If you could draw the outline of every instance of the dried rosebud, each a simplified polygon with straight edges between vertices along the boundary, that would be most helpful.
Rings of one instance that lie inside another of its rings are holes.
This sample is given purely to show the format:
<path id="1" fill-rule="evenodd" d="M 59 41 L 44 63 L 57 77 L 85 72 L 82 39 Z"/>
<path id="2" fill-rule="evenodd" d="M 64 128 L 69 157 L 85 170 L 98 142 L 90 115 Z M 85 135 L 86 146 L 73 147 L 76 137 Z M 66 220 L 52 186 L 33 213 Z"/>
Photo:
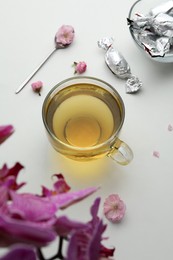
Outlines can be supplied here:
<path id="1" fill-rule="evenodd" d="M 73 67 L 74 65 L 75 69 L 74 73 L 77 74 L 75 73 L 81 74 L 85 72 L 87 68 L 87 64 L 83 61 L 81 62 L 74 62 Z"/>
<path id="2" fill-rule="evenodd" d="M 41 95 L 40 92 L 43 86 L 43 83 L 41 81 L 37 81 L 37 82 L 32 83 L 31 86 L 34 92 L 39 93 L 37 94 Z"/>
<path id="3" fill-rule="evenodd" d="M 73 42 L 74 36 L 74 28 L 72 26 L 68 25 L 62 25 L 57 32 L 55 36 L 55 41 L 56 47 L 64 47 L 71 44 Z"/>
<path id="4" fill-rule="evenodd" d="M 104 213 L 107 219 L 114 223 L 121 221 L 125 214 L 126 209 L 126 205 L 124 203 L 120 198 L 119 195 L 115 194 L 111 194 L 106 199 L 104 203 Z"/>

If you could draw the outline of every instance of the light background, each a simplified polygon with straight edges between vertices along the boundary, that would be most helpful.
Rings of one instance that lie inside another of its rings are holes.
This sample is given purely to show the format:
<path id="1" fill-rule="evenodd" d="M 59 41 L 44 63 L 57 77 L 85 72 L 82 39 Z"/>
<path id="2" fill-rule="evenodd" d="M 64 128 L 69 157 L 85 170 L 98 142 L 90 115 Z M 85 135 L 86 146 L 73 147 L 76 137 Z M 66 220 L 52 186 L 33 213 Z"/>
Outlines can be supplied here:
<path id="1" fill-rule="evenodd" d="M 62 172 L 73 190 L 94 186 L 101 186 L 100 190 L 82 202 L 59 214 L 67 214 L 75 219 L 82 219 L 88 221 L 90 217 L 89 208 L 96 197 L 101 197 L 100 215 L 108 226 L 105 235 L 110 238 L 104 244 L 116 247 L 115 260 L 122 260 L 154 260 L 173 259 L 173 222 L 173 132 L 168 131 L 168 125 L 173 123 L 173 64 L 156 63 L 143 54 L 135 45 L 129 32 L 126 19 L 133 0 L 122 0 L 118 2 L 114 0 L 105 1 L 101 0 L 68 0 L 64 1 L 54 0 L 0 0 L 0 88 L 0 124 L 14 124 L 15 132 L 0 148 L 0 168 L 6 162 L 10 168 L 18 161 L 25 166 L 20 175 L 20 179 L 28 182 L 25 191 L 40 193 L 42 184 L 51 188 L 52 183 L 51 174 Z M 106 158 L 102 160 L 85 163 L 73 162 L 62 157 L 53 150 L 48 142 L 43 125 L 41 115 L 42 103 L 49 90 L 60 81 L 73 75 L 72 65 L 74 61 L 85 61 L 89 67 L 84 75 L 98 77 L 113 85 L 123 98 L 126 110 L 126 117 L 120 138 L 129 144 L 134 153 L 134 161 L 127 166 L 121 166 Z M 135 95 L 125 94 L 125 81 L 117 78 L 110 72 L 104 62 L 104 51 L 97 47 L 97 41 L 104 36 L 113 36 L 115 40 L 115 45 L 129 62 L 132 72 L 142 80 L 143 86 L 140 92 Z M 16 95 L 15 91 L 21 83 L 53 48 L 54 35 L 62 24 L 71 24 L 75 29 L 75 41 L 68 49 L 57 51 L 21 92 Z M 126 216 L 120 224 L 111 224 L 103 216 L 103 204 L 106 197 L 113 193 L 118 193 L 127 205 Z M 43 81 L 44 85 L 41 97 L 32 92 L 31 83 L 38 80 Z M 56 247 L 54 244 L 45 250 L 45 255 L 52 255 Z M 160 152 L 160 159 L 153 156 L 155 150 Z M 143 2 L 154 4 L 154 0 L 142 0 Z"/>

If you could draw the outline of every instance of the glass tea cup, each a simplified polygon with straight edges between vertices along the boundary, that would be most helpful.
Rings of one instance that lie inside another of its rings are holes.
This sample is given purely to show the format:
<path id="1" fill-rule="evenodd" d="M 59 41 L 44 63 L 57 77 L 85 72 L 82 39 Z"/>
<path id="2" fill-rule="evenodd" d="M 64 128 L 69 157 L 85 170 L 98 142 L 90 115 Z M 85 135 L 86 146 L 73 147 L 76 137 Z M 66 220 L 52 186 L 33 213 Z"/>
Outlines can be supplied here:
<path id="1" fill-rule="evenodd" d="M 61 154 L 71 159 L 83 161 L 101 158 L 105 156 L 110 157 L 120 164 L 125 165 L 131 161 L 133 157 L 133 152 L 127 144 L 119 139 L 118 135 L 123 125 L 125 116 L 125 109 L 123 101 L 119 94 L 111 85 L 104 81 L 93 77 L 78 76 L 66 79 L 57 84 L 47 95 L 43 103 L 42 112 L 43 121 L 47 134 L 49 140 L 54 149 Z"/>

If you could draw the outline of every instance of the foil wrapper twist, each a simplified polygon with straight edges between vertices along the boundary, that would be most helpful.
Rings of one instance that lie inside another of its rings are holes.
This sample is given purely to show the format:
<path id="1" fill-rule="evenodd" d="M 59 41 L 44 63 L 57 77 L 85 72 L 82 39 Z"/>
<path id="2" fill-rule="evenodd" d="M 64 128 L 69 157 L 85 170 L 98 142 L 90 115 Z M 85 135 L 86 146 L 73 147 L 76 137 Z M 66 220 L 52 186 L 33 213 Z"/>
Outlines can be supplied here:
<path id="1" fill-rule="evenodd" d="M 130 67 L 128 63 L 121 53 L 114 47 L 113 43 L 114 41 L 112 37 L 108 38 L 104 37 L 106 38 L 103 38 L 98 41 L 98 47 L 104 49 L 106 52 L 105 57 L 105 61 L 108 67 L 117 77 L 122 79 L 126 79 L 125 87 L 126 93 L 135 93 L 142 87 L 142 83 L 139 79 L 138 77 L 134 76 L 131 72 L 131 71 Z"/>
<path id="2" fill-rule="evenodd" d="M 145 51 L 151 55 L 151 57 L 164 57 L 166 53 L 169 53 L 173 47 L 173 1 L 167 1 L 151 9 L 147 14 L 143 14 L 137 13 L 134 19 L 127 18 L 130 29 L 138 43 L 143 47 Z"/>

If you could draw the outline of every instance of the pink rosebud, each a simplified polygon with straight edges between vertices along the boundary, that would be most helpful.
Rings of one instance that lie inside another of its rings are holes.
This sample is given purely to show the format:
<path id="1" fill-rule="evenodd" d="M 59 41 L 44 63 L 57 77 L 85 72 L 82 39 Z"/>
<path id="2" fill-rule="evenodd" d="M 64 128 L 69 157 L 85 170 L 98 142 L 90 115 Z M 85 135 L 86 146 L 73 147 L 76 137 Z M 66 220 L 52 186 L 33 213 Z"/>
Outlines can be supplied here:
<path id="1" fill-rule="evenodd" d="M 39 93 L 37 94 L 41 95 L 40 92 L 43 86 L 43 83 L 41 81 L 37 81 L 37 82 L 32 83 L 31 86 L 34 92 Z"/>
<path id="2" fill-rule="evenodd" d="M 71 44 L 73 42 L 74 36 L 74 28 L 72 26 L 68 25 L 62 25 L 57 32 L 55 36 L 55 42 L 57 47 L 61 46 L 64 47 Z"/>
<path id="3" fill-rule="evenodd" d="M 125 214 L 126 209 L 126 205 L 124 203 L 120 198 L 119 195 L 115 194 L 111 194 L 106 199 L 104 203 L 104 213 L 107 219 L 114 223 L 121 221 Z"/>
<path id="4" fill-rule="evenodd" d="M 75 72 L 74 70 L 75 75 L 76 73 L 81 74 L 85 72 L 87 68 L 87 64 L 83 61 L 81 62 L 74 62 Z"/>

